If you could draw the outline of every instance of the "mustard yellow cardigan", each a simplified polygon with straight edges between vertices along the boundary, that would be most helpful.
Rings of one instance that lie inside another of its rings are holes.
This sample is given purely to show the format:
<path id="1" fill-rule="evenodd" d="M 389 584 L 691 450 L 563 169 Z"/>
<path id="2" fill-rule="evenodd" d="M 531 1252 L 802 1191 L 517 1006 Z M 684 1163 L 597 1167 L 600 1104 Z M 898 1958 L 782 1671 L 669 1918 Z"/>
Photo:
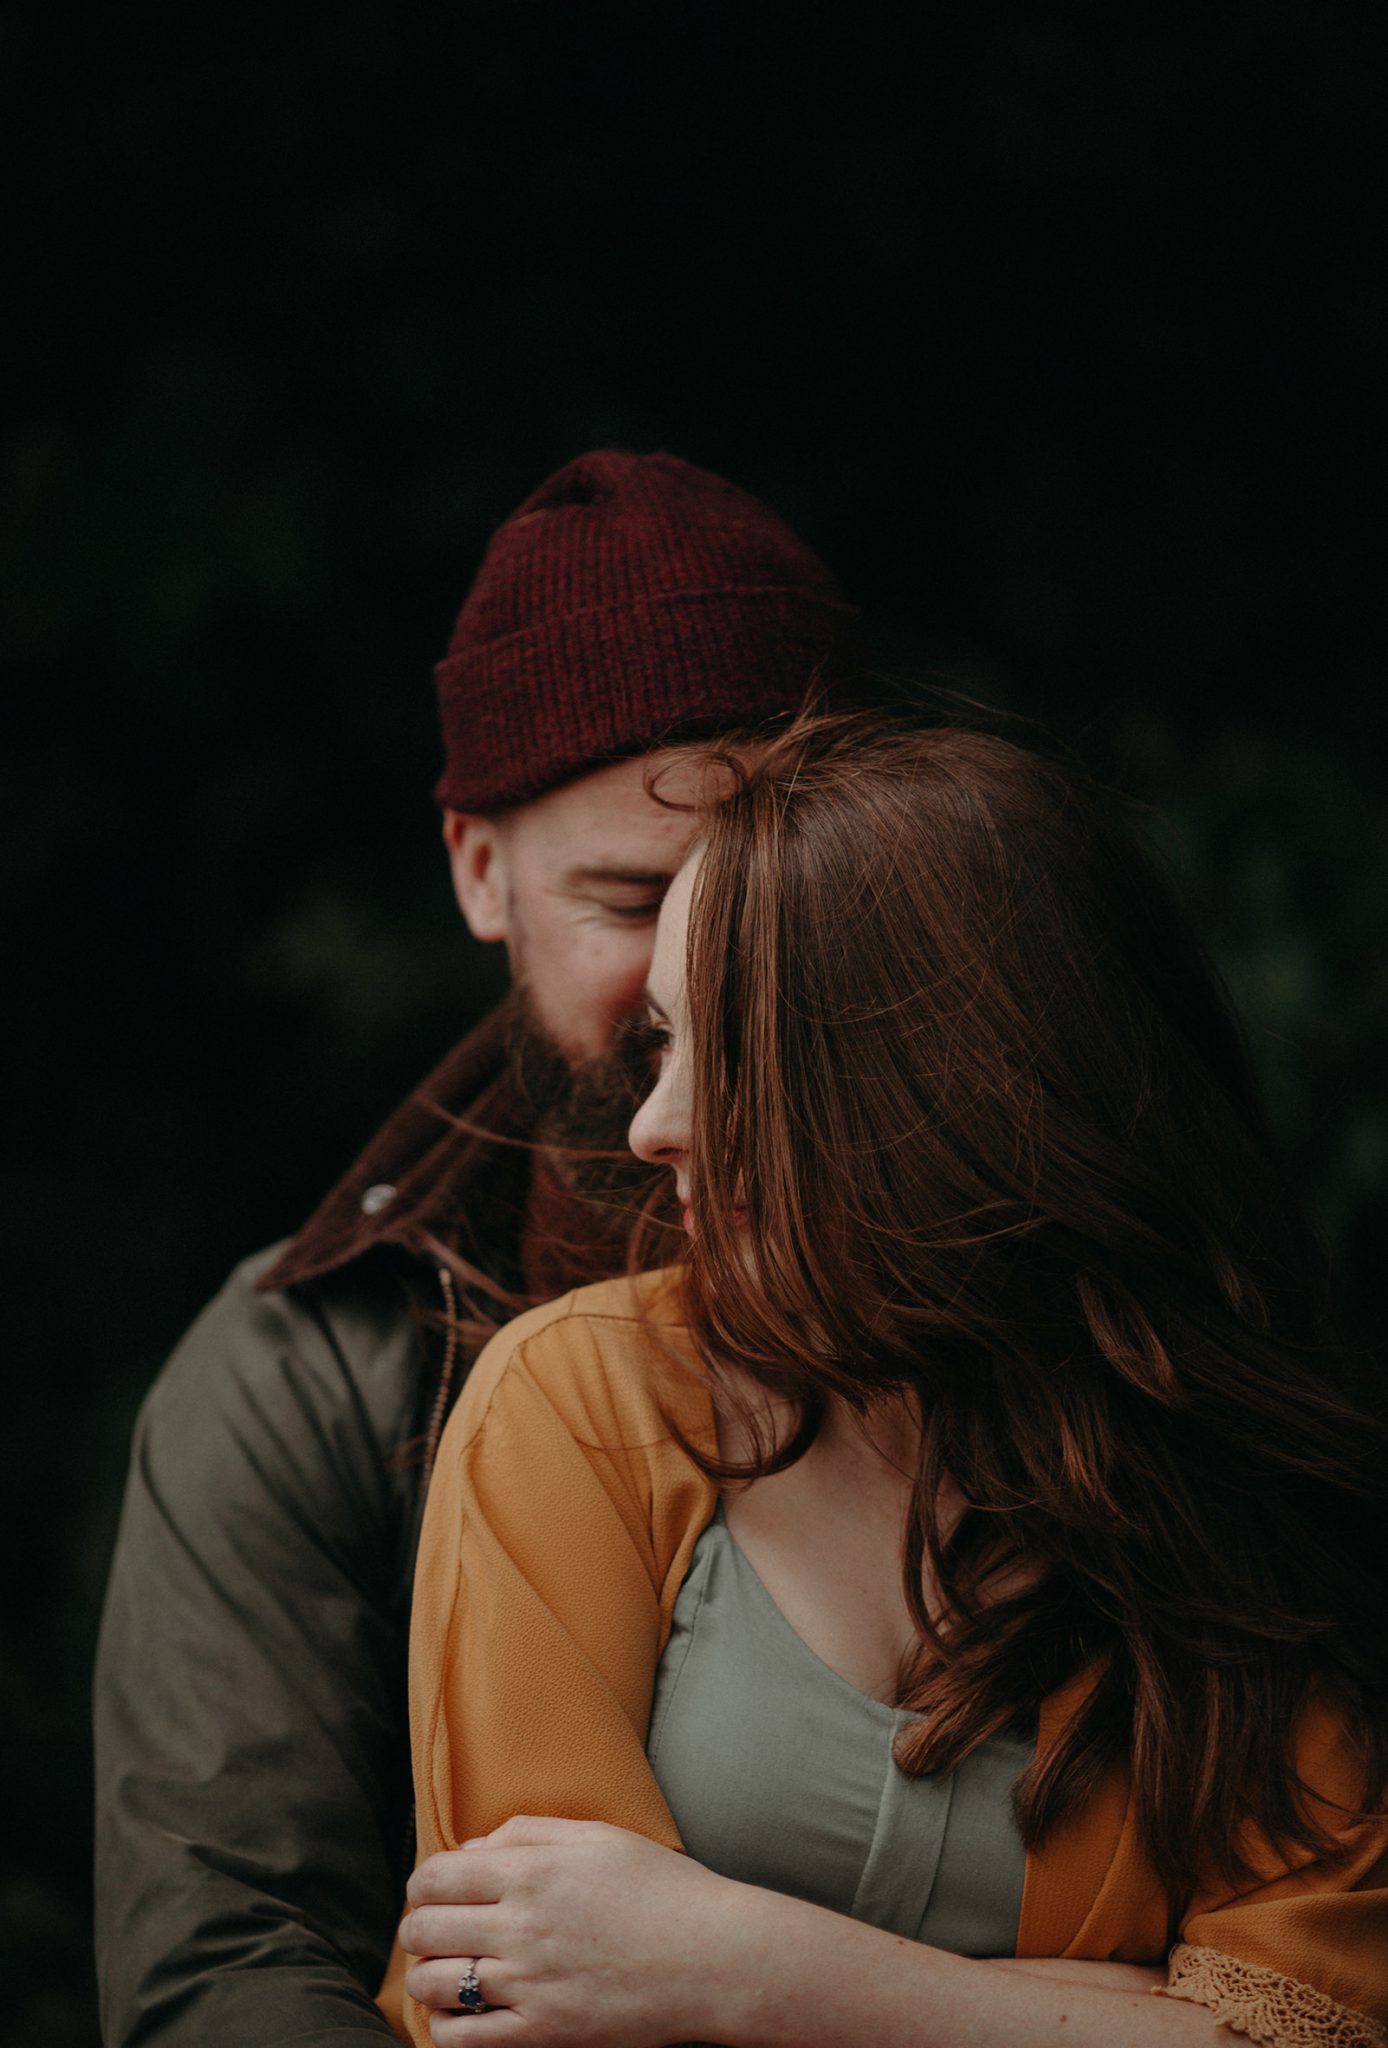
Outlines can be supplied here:
<path id="1" fill-rule="evenodd" d="M 654 1678 L 695 1542 L 715 1510 L 716 1490 L 669 1433 L 666 1415 L 697 1445 L 716 1448 L 712 1403 L 680 1325 L 678 1283 L 662 1275 L 584 1288 L 513 1322 L 482 1353 L 445 1432 L 426 1513 L 417 1572 L 410 1657 L 411 1717 L 419 1859 L 489 1831 L 517 1812 L 604 1820 L 678 1849 L 680 1837 L 644 1754 Z M 1305 1717 L 1296 1761 L 1343 1853 L 1333 1862 L 1305 1860 L 1290 1866 L 1259 1839 L 1249 1843 L 1258 1878 L 1238 1894 L 1216 1883 L 1174 1909 L 1149 1868 L 1138 1841 L 1127 1775 L 1115 1769 L 1095 1797 L 1028 1856 L 1016 1954 L 1168 1965 L 1168 1993 L 1206 2004 L 1215 2018 L 1269 2048 L 1325 2042 L 1356 2048 L 1388 2048 L 1388 1815 L 1356 1824 L 1339 1809 L 1356 1807 L 1355 1759 L 1334 1717 L 1313 1709 Z M 380 2000 L 404 2038 L 428 2048 L 427 2013 L 404 1997 L 397 1954 Z M 1082 1678 L 1044 1703 L 1037 1737 L 1042 1749 L 1054 1739 L 1085 1694 Z"/>

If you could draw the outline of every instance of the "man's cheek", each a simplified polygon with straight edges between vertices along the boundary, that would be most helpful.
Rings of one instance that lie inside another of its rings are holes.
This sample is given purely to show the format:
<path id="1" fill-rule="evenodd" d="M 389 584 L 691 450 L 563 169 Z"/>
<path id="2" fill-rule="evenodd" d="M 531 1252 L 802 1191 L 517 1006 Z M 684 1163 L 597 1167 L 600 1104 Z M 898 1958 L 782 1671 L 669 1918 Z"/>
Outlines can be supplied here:
<path id="1" fill-rule="evenodd" d="M 648 973 L 654 942 L 654 929 L 644 927 L 630 933 L 613 934 L 610 942 L 592 958 L 590 969 L 592 993 L 613 1025 L 631 1013 L 638 1005 Z"/>

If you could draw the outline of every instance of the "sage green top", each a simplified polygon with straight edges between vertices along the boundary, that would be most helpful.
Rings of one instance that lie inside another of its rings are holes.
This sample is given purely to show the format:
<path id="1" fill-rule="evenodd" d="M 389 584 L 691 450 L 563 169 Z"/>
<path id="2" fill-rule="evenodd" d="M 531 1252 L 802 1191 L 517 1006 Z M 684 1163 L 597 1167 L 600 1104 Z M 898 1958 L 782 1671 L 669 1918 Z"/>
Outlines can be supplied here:
<path id="1" fill-rule="evenodd" d="M 1012 1815 L 1009 1792 L 1034 1752 L 1031 1737 L 994 1736 L 947 1775 L 908 1778 L 892 1759 L 893 1740 L 915 1717 L 861 1693 L 819 1658 L 786 1620 L 729 1533 L 720 1506 L 698 1541 L 674 1610 L 672 1631 L 658 1669 L 647 1747 L 649 1760 L 690 1855 L 722 1875 L 796 1896 L 922 1942 L 971 1957 L 1015 1954 L 1026 1854 Z"/>

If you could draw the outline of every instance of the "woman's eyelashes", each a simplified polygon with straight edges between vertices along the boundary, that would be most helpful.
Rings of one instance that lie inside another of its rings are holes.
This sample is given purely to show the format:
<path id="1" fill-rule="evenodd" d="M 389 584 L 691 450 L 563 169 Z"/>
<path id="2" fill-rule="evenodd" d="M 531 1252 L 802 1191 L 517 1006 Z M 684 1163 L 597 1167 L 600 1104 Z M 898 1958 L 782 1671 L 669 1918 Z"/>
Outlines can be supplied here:
<path id="1" fill-rule="evenodd" d="M 628 1042 L 642 1063 L 651 1071 L 657 1070 L 663 1057 L 671 1047 L 671 1032 L 664 1022 L 648 1017 L 633 1019 L 627 1030 Z"/>

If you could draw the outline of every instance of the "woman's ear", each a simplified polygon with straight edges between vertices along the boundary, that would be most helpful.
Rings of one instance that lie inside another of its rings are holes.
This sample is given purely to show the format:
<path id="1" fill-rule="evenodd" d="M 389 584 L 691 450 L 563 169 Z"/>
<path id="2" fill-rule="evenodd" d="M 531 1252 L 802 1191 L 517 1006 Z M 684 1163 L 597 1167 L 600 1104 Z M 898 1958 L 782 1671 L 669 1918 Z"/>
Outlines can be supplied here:
<path id="1" fill-rule="evenodd" d="M 510 892 L 505 836 L 500 821 L 493 817 L 445 811 L 443 829 L 456 899 L 473 936 L 484 943 L 510 940 Z"/>

